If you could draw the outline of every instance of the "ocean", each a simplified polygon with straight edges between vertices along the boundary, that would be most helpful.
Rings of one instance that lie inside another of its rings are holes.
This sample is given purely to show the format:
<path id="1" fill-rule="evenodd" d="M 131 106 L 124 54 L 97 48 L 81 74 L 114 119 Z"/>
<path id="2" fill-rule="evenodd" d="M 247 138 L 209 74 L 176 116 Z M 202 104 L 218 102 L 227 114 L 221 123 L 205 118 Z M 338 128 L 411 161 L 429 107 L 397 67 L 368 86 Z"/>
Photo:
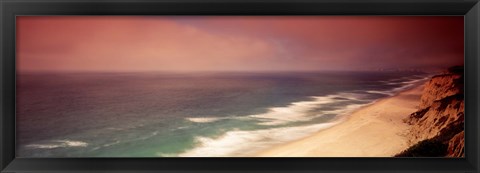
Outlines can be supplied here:
<path id="1" fill-rule="evenodd" d="M 17 157 L 209 157 L 213 156 L 228 157 L 250 156 L 256 152 L 274 145 L 298 139 L 339 123 L 353 111 L 383 98 L 389 97 L 426 80 L 430 74 L 415 72 L 225 72 L 182 73 L 154 72 L 123 73 L 65 72 L 44 72 L 42 73 L 21 73 L 17 75 L 16 120 L 16 153 Z"/>

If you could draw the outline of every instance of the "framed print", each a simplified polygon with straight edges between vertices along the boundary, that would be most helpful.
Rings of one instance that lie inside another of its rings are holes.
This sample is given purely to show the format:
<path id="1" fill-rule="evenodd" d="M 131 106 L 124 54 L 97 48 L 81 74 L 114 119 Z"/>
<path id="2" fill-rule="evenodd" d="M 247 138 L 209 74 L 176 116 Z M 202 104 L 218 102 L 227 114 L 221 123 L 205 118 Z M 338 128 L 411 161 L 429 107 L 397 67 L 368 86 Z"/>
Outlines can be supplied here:
<path id="1" fill-rule="evenodd" d="M 203 171 L 226 172 L 275 172 L 279 171 L 346 172 L 478 172 L 478 76 L 479 8 L 478 1 L 358 1 L 257 1 L 243 2 L 147 1 L 2 1 L 2 70 L 1 172 L 194 172 Z"/>

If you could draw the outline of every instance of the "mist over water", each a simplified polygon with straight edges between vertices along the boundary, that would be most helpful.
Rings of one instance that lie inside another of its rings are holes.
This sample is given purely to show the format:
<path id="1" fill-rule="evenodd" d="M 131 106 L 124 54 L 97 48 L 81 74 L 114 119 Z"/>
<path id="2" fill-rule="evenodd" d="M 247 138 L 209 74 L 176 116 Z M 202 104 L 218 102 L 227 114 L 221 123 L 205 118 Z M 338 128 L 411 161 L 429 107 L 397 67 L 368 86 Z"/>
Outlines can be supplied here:
<path id="1" fill-rule="evenodd" d="M 343 116 L 378 99 L 391 96 L 425 79 L 429 74 L 406 72 L 355 72 L 235 73 L 228 73 L 33 73 L 25 73 L 17 75 L 17 156 L 22 157 L 162 157 L 185 156 L 245 156 L 275 144 L 295 140 L 336 124 Z"/>

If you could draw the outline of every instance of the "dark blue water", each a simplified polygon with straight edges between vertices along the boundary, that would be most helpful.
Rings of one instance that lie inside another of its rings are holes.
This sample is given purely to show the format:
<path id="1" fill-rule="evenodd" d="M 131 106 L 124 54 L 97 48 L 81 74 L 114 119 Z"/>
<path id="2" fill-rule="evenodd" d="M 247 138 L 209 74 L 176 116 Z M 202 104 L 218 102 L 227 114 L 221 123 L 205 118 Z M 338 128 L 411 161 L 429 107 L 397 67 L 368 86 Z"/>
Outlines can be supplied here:
<path id="1" fill-rule="evenodd" d="M 408 72 L 330 72 L 292 73 L 230 73 L 33 73 L 25 73 L 17 76 L 17 156 L 22 157 L 151 157 L 174 156 L 244 156 L 272 145 L 300 138 L 332 125 L 341 117 L 362 106 L 381 98 L 388 97 L 411 86 L 425 78 L 427 74 Z"/>

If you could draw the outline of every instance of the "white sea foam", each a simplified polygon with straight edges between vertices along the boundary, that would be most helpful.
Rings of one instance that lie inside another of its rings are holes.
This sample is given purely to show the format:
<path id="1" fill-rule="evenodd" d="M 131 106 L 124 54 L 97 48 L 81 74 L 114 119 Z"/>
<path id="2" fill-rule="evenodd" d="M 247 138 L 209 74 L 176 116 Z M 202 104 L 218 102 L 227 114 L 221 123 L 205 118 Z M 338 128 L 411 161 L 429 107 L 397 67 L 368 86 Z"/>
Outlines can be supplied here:
<path id="1" fill-rule="evenodd" d="M 336 124 L 336 122 L 331 123 L 325 123 L 306 126 L 292 127 L 276 128 L 264 130 L 247 131 L 237 130 L 228 132 L 221 136 L 216 138 L 200 137 L 196 137 L 197 147 L 178 155 L 184 157 L 211 157 L 234 156 L 246 156 L 275 144 L 286 142 L 301 138 L 318 131 L 332 126 Z"/>
<path id="2" fill-rule="evenodd" d="M 414 80 L 403 82 L 402 83 L 407 85 L 405 85 L 392 89 L 392 92 L 399 93 L 397 92 L 403 91 L 409 88 L 422 81 L 424 81 L 428 79 L 428 77 L 424 77 L 426 78 L 422 78 Z"/>
<path id="3" fill-rule="evenodd" d="M 48 142 L 37 144 L 30 144 L 25 146 L 29 148 L 48 149 L 60 148 L 71 147 L 87 147 L 88 145 L 88 143 L 81 141 L 62 140 L 56 140 Z"/>
<path id="4" fill-rule="evenodd" d="M 367 93 L 376 94 L 380 94 L 385 95 L 392 96 L 395 94 L 390 91 L 380 91 L 372 90 L 370 91 L 366 91 Z"/>
<path id="5" fill-rule="evenodd" d="M 249 117 L 256 118 L 262 121 L 262 122 L 258 124 L 265 125 L 279 125 L 288 123 L 293 122 L 306 121 L 323 116 L 327 113 L 333 114 L 333 111 L 329 112 L 325 111 L 318 113 L 312 113 L 313 110 L 317 109 L 332 103 L 344 101 L 336 98 L 342 98 L 347 100 L 366 101 L 362 99 L 365 95 L 354 93 L 345 93 L 347 92 L 337 94 L 324 96 L 313 96 L 311 101 L 306 101 L 294 102 L 284 107 L 275 107 L 271 108 L 265 113 L 258 114 L 247 116 Z M 336 110 L 338 114 L 342 114 L 347 112 L 352 109 L 355 109 L 362 106 L 364 104 L 350 104 L 345 106 L 345 108 Z"/>
<path id="6" fill-rule="evenodd" d="M 75 141 L 61 140 L 60 142 L 66 143 L 65 144 L 69 147 L 84 147 L 88 146 L 88 143 L 80 141 Z"/>
<path id="7" fill-rule="evenodd" d="M 109 147 L 113 145 L 119 144 L 121 141 L 119 140 L 117 140 L 111 143 L 104 144 L 101 146 L 105 147 Z"/>
<path id="8" fill-rule="evenodd" d="M 178 127 L 173 129 L 174 130 L 180 130 L 188 128 L 188 126 L 182 126 Z"/>
<path id="9" fill-rule="evenodd" d="M 425 78 L 421 78 L 413 80 L 405 81 L 401 82 L 391 83 L 389 84 L 403 84 L 402 86 L 394 88 L 388 91 L 377 91 L 373 90 L 369 91 L 365 91 L 368 93 L 377 94 L 382 94 L 392 96 L 399 92 L 403 91 L 410 88 L 415 85 L 419 83 L 428 79 L 430 78 L 428 77 L 423 77 Z"/>
<path id="10" fill-rule="evenodd" d="M 26 147 L 31 148 L 47 149 L 57 148 L 62 147 L 62 145 L 54 144 L 28 144 L 30 145 L 26 145 Z"/>
<path id="11" fill-rule="evenodd" d="M 335 102 L 334 97 L 337 97 L 337 95 L 329 95 L 327 96 L 320 96 L 312 97 L 313 101 L 303 101 L 291 103 L 290 105 L 283 107 L 274 107 L 269 109 L 268 112 L 254 115 L 249 115 L 249 117 L 260 119 L 262 122 L 259 124 L 264 125 L 278 125 L 298 121 L 306 121 L 316 117 L 307 113 L 315 108 L 319 108 L 322 104 L 326 104 Z"/>
<path id="12" fill-rule="evenodd" d="M 361 101 L 366 101 L 365 98 L 365 94 L 356 93 L 350 92 L 343 92 L 341 93 L 340 93 L 336 96 L 350 100 Z"/>
<path id="13" fill-rule="evenodd" d="M 168 153 L 158 152 L 157 151 L 156 156 L 161 157 L 177 157 L 177 154 L 172 153 Z"/>
<path id="14" fill-rule="evenodd" d="M 294 140 L 301 138 L 318 131 L 333 126 L 340 121 L 335 122 L 323 123 L 311 125 L 291 127 L 283 127 L 260 130 L 247 131 L 243 130 L 235 130 L 227 132 L 221 136 L 216 138 L 202 137 L 196 137 L 197 147 L 178 155 L 179 156 L 195 157 L 216 156 L 244 156 L 276 144 Z M 248 117 L 262 120 L 261 125 L 277 125 L 291 122 L 306 121 L 328 114 L 334 114 L 339 115 L 349 113 L 366 104 L 351 104 L 346 106 L 342 109 L 338 109 L 334 111 L 324 111 L 317 113 L 308 113 L 326 104 L 338 102 L 335 98 L 344 98 L 348 100 L 357 100 L 358 95 L 346 93 L 332 95 L 312 97 L 312 101 L 306 101 L 294 102 L 287 106 L 270 108 L 268 112 L 249 116 Z"/>
<path id="15" fill-rule="evenodd" d="M 197 117 L 193 118 L 193 117 L 191 118 L 185 118 L 188 120 L 192 122 L 201 123 L 208 123 L 218 121 L 226 118 L 222 117 Z"/>

